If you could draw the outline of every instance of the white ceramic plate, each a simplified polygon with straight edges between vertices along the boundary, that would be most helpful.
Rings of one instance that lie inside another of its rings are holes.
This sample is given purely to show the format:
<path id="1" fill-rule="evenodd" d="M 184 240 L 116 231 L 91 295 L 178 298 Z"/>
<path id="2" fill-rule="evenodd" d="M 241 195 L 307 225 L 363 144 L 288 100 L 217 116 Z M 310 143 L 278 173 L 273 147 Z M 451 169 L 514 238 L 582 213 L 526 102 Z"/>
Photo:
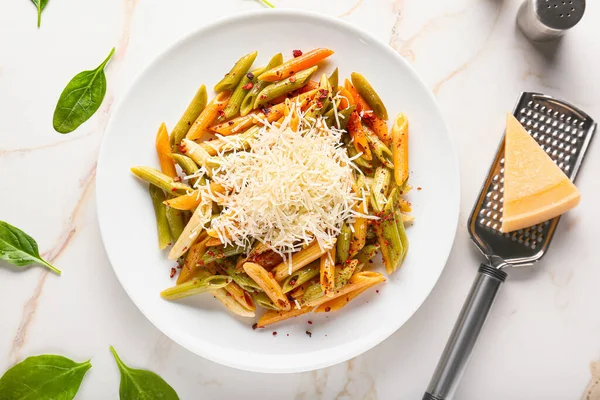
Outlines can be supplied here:
<path id="1" fill-rule="evenodd" d="M 434 98 L 411 67 L 389 47 L 368 34 L 340 20 L 306 12 L 267 10 L 226 18 L 200 29 L 176 43 L 154 61 L 139 77 L 114 111 L 103 144 L 98 165 L 97 196 L 99 222 L 105 247 L 118 279 L 135 304 L 156 327 L 182 346 L 206 358 L 228 366 L 253 371 L 278 373 L 311 370 L 341 362 L 358 355 L 383 341 L 408 320 L 428 296 L 443 270 L 454 239 L 459 209 L 459 178 L 458 165 L 452 141 Z M 338 313 L 303 316 L 263 330 L 252 331 L 253 320 L 234 317 L 212 296 L 204 295 L 178 302 L 163 301 L 158 294 L 161 290 L 174 284 L 168 273 L 174 264 L 158 249 L 153 211 L 146 186 L 129 172 L 130 167 L 136 165 L 158 166 L 153 138 L 161 121 L 172 129 L 200 84 L 212 87 L 242 54 L 258 49 L 259 56 L 255 65 L 263 64 L 274 54 L 280 52 L 290 58 L 294 49 L 308 50 L 317 47 L 329 47 L 336 52 L 322 67 L 322 71 L 331 71 L 333 66 L 340 67 L 340 77 L 347 78 L 352 71 L 359 71 L 367 77 L 382 97 L 391 116 L 402 110 L 410 119 L 410 165 L 412 186 L 423 188 L 410 194 L 417 223 L 409 229 L 410 250 L 404 266 L 383 285 L 364 294 Z"/>

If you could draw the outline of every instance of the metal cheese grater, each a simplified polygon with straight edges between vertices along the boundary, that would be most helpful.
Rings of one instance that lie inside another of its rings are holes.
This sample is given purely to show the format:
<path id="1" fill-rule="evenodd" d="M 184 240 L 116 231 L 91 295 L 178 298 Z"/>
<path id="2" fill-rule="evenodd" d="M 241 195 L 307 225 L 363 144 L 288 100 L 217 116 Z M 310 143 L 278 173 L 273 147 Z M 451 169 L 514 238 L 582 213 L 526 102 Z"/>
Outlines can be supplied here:
<path id="1" fill-rule="evenodd" d="M 501 284 L 507 275 L 503 268 L 531 265 L 542 258 L 549 246 L 559 221 L 559 217 L 528 228 L 509 233 L 500 233 L 503 207 L 504 137 L 470 216 L 468 227 L 472 240 L 487 259 L 487 263 L 481 264 L 478 274 L 451 334 L 423 400 L 446 400 L 451 398 L 464 371 L 469 357 Z M 576 177 L 596 128 L 596 124 L 587 114 L 567 103 L 542 94 L 525 92 L 521 95 L 513 113 L 546 152 L 573 182 Z"/>

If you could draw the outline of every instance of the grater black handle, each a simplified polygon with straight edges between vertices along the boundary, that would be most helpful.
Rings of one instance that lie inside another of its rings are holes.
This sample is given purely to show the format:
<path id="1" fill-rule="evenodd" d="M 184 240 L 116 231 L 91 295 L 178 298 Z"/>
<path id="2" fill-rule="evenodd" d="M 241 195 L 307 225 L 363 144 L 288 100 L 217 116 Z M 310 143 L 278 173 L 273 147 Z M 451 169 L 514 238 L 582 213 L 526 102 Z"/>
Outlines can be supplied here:
<path id="1" fill-rule="evenodd" d="M 477 277 L 465 302 L 438 364 L 423 400 L 447 400 L 451 398 L 463 374 L 473 348 L 498 292 L 507 275 L 505 271 L 482 264 L 479 269 Z"/>

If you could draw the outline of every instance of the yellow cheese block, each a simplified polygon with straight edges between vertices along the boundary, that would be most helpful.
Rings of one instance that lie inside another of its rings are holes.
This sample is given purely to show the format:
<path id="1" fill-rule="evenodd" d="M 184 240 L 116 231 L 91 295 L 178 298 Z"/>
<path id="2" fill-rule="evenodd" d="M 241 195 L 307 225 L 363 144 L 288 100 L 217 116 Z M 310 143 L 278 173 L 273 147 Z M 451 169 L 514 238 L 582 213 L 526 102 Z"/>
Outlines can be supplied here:
<path id="1" fill-rule="evenodd" d="M 507 114 L 505 141 L 504 184 L 504 193 L 503 216 L 501 231 L 508 232 L 529 227 L 556 217 L 576 206 L 580 200 L 580 194 L 578 190 L 570 180 L 552 160 L 512 114 Z"/>

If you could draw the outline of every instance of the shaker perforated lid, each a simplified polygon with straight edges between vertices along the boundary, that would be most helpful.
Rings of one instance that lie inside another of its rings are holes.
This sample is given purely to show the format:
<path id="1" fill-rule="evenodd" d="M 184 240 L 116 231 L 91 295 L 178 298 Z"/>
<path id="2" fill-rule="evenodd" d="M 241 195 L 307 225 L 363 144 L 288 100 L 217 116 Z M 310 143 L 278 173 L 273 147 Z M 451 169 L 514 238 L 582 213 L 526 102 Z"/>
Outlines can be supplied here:
<path id="1" fill-rule="evenodd" d="M 586 4 L 585 0 L 535 0 L 533 9 L 540 22 L 550 28 L 560 30 L 566 30 L 571 28 L 577 24 L 581 19 L 584 13 Z"/>

